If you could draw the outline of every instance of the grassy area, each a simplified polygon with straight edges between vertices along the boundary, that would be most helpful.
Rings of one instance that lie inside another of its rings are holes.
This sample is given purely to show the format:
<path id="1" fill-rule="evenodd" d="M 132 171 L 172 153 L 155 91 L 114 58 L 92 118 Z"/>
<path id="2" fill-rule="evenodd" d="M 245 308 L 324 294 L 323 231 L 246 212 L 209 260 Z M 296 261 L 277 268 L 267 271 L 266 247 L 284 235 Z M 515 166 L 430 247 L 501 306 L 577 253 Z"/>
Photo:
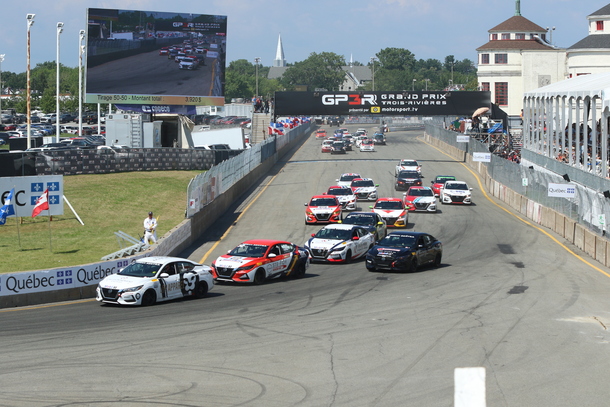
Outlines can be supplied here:
<path id="1" fill-rule="evenodd" d="M 0 226 L 0 249 L 3 259 L 0 265 L 0 273 L 35 270 L 77 265 L 97 262 L 102 257 L 120 249 L 114 233 L 119 230 L 137 238 L 143 234 L 143 221 L 149 211 L 153 211 L 159 222 L 157 233 L 159 238 L 184 219 L 187 202 L 186 197 L 188 182 L 201 171 L 155 171 L 92 175 L 64 176 L 64 194 L 85 225 L 81 225 L 68 206 L 64 204 L 64 216 L 54 216 L 52 222 L 44 214 L 32 219 L 29 214 L 22 218 L 18 228 L 16 218 L 8 218 L 5 225 Z"/>

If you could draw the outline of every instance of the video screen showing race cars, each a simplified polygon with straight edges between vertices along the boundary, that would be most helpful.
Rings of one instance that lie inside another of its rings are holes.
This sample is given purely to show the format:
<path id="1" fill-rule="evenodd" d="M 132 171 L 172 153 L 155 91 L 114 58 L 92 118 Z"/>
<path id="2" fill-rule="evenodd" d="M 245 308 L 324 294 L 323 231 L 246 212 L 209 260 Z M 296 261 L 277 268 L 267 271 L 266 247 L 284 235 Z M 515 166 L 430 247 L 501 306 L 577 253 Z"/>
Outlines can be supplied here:
<path id="1" fill-rule="evenodd" d="M 226 60 L 226 43 L 227 17 L 219 15 L 110 9 L 87 8 L 88 28 L 86 34 L 86 103 L 112 103 L 142 105 L 177 105 L 224 106 L 224 80 Z"/>

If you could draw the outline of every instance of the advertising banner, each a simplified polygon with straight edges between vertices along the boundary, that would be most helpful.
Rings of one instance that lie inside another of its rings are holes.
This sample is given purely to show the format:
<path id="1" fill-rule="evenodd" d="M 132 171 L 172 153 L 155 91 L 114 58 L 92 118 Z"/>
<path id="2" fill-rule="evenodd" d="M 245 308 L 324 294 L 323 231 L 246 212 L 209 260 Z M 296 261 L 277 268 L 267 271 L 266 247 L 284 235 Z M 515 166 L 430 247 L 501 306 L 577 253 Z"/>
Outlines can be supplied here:
<path id="1" fill-rule="evenodd" d="M 355 92 L 275 92 L 275 116 L 316 115 L 371 115 L 390 116 L 394 115 L 409 116 L 469 116 L 477 109 L 481 107 L 489 107 L 491 103 L 491 92 L 467 91 L 446 92 L 442 91 L 411 91 L 372 92 L 359 91 Z"/>
<path id="2" fill-rule="evenodd" d="M 11 189 L 15 189 L 13 203 L 16 215 L 10 215 L 7 217 L 31 217 L 37 199 L 42 195 L 45 190 L 48 190 L 48 199 L 50 215 L 63 215 L 64 211 L 63 198 L 63 175 L 43 175 L 39 176 L 11 177 L 0 177 L 0 196 L 3 205 Z M 49 216 L 49 211 L 45 210 L 40 213 L 40 216 Z"/>
<path id="3" fill-rule="evenodd" d="M 491 153 L 479 152 L 474 152 L 473 155 L 473 161 L 486 162 L 490 162 L 491 160 Z"/>
<path id="4" fill-rule="evenodd" d="M 575 198 L 576 194 L 576 189 L 575 185 L 570 183 L 568 184 L 564 184 L 548 183 L 548 196 L 551 197 Z"/>

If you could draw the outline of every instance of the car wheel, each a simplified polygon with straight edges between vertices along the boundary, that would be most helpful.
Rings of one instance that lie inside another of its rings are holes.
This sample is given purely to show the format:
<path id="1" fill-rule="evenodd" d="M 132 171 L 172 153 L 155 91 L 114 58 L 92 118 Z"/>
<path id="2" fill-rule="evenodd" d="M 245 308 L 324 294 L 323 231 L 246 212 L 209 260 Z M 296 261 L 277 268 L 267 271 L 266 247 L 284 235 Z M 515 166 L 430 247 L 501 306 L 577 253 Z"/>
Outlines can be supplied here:
<path id="1" fill-rule="evenodd" d="M 197 286 L 195 290 L 195 297 L 197 298 L 201 298 L 205 297 L 208 291 L 208 288 L 207 283 L 203 282 L 200 282 Z"/>
<path id="2" fill-rule="evenodd" d="M 301 263 L 297 263 L 295 273 L 295 278 L 300 278 L 304 276 L 306 272 L 305 262 L 299 262 Z"/>
<path id="3" fill-rule="evenodd" d="M 348 264 L 350 263 L 352 259 L 352 255 L 351 250 L 348 250 L 345 256 L 345 263 Z"/>
<path id="4" fill-rule="evenodd" d="M 435 257 L 433 265 L 437 268 L 441 266 L 442 256 L 440 253 L 435 256 Z"/>
<path id="5" fill-rule="evenodd" d="M 254 284 L 259 285 L 263 284 L 263 283 L 265 279 L 265 274 L 264 270 L 260 269 L 255 273 L 254 280 Z"/>
<path id="6" fill-rule="evenodd" d="M 407 270 L 412 273 L 417 272 L 418 264 L 417 259 L 415 258 L 412 259 L 409 269 Z"/>
<path id="7" fill-rule="evenodd" d="M 143 294 L 141 305 L 144 306 L 151 306 L 155 304 L 156 302 L 156 292 L 153 290 L 148 290 Z"/>

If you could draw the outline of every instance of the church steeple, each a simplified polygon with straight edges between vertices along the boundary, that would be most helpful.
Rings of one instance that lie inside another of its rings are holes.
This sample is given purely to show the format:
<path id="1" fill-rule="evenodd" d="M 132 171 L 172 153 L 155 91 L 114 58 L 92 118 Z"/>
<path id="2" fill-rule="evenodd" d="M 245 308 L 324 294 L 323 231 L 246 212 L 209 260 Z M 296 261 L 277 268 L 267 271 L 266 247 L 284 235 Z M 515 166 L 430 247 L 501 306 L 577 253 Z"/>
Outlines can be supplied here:
<path id="1" fill-rule="evenodd" d="M 274 66 L 277 67 L 285 67 L 286 65 L 282 43 L 281 38 L 281 33 L 278 37 L 278 41 L 276 55 L 274 62 Z"/>
<path id="2" fill-rule="evenodd" d="M 521 16 L 520 5 L 520 0 L 516 0 L 516 3 L 515 16 Z"/>

